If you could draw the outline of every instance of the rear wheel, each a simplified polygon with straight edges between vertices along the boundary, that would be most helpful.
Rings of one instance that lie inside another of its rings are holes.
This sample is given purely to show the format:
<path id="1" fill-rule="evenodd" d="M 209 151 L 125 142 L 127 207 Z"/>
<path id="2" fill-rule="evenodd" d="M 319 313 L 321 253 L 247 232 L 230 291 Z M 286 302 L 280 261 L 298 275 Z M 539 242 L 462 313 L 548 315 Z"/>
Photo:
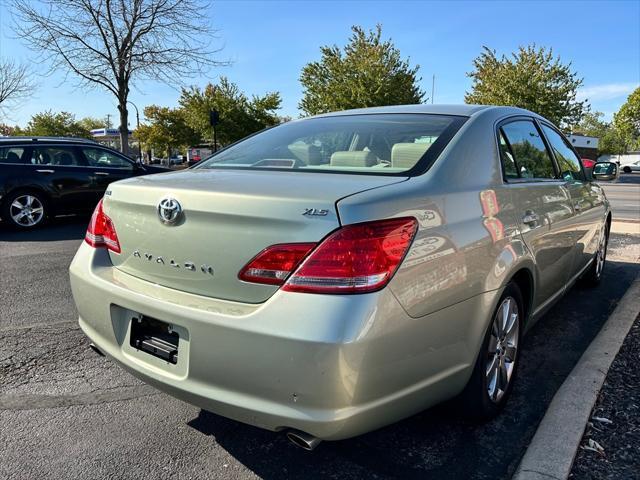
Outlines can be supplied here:
<path id="1" fill-rule="evenodd" d="M 6 199 L 3 205 L 3 219 L 18 228 L 25 229 L 35 228 L 43 223 L 47 216 L 48 212 L 47 202 L 41 193 L 32 191 L 22 191 L 9 194 Z"/>
<path id="2" fill-rule="evenodd" d="M 471 377 L 460 398 L 464 415 L 479 420 L 487 420 L 498 414 L 504 407 L 512 389 L 517 369 L 524 311 L 521 291 L 515 283 L 510 282 L 504 290 L 487 331 Z"/>
<path id="3" fill-rule="evenodd" d="M 600 283 L 605 265 L 609 233 L 609 225 L 607 224 L 603 229 L 599 241 L 597 250 L 591 265 L 582 278 L 580 282 L 587 286 L 596 286 Z"/>
<path id="4" fill-rule="evenodd" d="M 631 173 L 632 170 L 631 169 L 629 166 L 625 166 L 624 168 L 623 166 L 623 172 L 626 173 Z"/>

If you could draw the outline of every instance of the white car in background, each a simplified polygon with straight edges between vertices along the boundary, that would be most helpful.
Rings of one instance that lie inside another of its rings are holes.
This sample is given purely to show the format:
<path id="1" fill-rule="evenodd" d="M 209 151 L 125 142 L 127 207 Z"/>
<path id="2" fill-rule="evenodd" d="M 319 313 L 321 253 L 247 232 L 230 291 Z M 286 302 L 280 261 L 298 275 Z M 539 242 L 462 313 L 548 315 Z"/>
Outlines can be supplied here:
<path id="1" fill-rule="evenodd" d="M 625 165 L 622 169 L 624 173 L 640 172 L 640 160 L 635 162 L 628 165 Z"/>

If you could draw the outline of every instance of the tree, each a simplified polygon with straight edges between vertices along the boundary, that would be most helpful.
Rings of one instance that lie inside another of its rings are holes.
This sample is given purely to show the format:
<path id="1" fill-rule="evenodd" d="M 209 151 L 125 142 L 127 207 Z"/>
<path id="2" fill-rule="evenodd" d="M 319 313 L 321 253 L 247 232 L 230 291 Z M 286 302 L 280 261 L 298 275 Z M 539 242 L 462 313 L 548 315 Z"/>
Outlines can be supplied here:
<path id="1" fill-rule="evenodd" d="M 495 51 L 484 46 L 482 54 L 473 61 L 474 71 L 466 73 L 473 81 L 471 91 L 465 94 L 465 102 L 472 104 L 504 105 L 521 107 L 535 112 L 563 127 L 579 123 L 585 113 L 589 111 L 588 100 L 576 101 L 577 91 L 583 82 L 571 68 L 571 63 L 564 65 L 558 57 L 554 57 L 552 49 L 538 48 L 534 45 L 522 47 L 509 58 L 505 56 L 498 58 Z"/>
<path id="2" fill-rule="evenodd" d="M 143 124 L 136 130 L 135 135 L 146 150 L 154 149 L 163 152 L 169 158 L 174 148 L 185 147 L 195 144 L 199 142 L 199 134 L 194 130 L 188 126 L 185 120 L 184 113 L 181 109 L 174 109 L 152 105 L 144 108 L 144 114 L 149 123 Z"/>
<path id="3" fill-rule="evenodd" d="M 217 85 L 209 84 L 203 89 L 192 87 L 182 90 L 179 103 L 184 112 L 186 123 L 198 133 L 202 139 L 212 139 L 212 130 L 209 119 L 209 111 L 218 110 L 220 117 L 220 122 L 217 128 L 217 140 L 222 145 L 227 145 L 267 127 L 279 124 L 281 120 L 275 112 L 280 108 L 281 102 L 280 94 L 276 92 L 269 92 L 261 96 L 254 96 L 250 98 L 225 77 L 221 77 Z"/>
<path id="4" fill-rule="evenodd" d="M 619 131 L 612 123 L 602 120 L 603 113 L 595 111 L 586 113 L 579 124 L 573 126 L 569 129 L 572 133 L 595 137 L 599 138 L 598 151 L 598 155 L 613 154 L 618 154 L 623 153 L 625 148 L 623 139 Z"/>
<path id="5" fill-rule="evenodd" d="M 626 102 L 614 116 L 614 126 L 619 132 L 628 150 L 634 150 L 640 148 L 640 87 L 638 87 L 629 96 Z"/>
<path id="6" fill-rule="evenodd" d="M 215 51 L 210 50 L 210 41 L 214 33 L 208 22 L 209 15 L 204 13 L 209 6 L 197 0 L 103 0 L 99 1 L 79 0 L 12 0 L 16 13 L 16 33 L 35 51 L 50 63 L 52 69 L 62 69 L 76 76 L 81 84 L 104 89 L 116 96 L 119 111 L 121 147 L 124 153 L 128 153 L 128 115 L 127 104 L 131 86 L 139 80 L 158 80 L 168 84 L 181 84 L 181 78 L 190 77 L 221 63 L 211 60 Z"/>
<path id="7" fill-rule="evenodd" d="M 0 116 L 5 116 L 7 107 L 15 106 L 30 95 L 35 87 L 35 83 L 30 79 L 28 69 L 26 65 L 9 59 L 0 58 Z"/>
<path id="8" fill-rule="evenodd" d="M 337 45 L 321 47 L 321 59 L 308 64 L 303 68 L 300 79 L 304 92 L 298 107 L 306 114 L 310 115 L 346 109 L 378 106 L 422 103 L 425 93 L 419 88 L 418 65 L 410 68 L 409 59 L 403 60 L 399 52 L 390 39 L 382 41 L 382 27 L 378 24 L 375 29 L 365 32 L 362 27 L 354 26 L 348 44 L 342 49 Z"/>
<path id="9" fill-rule="evenodd" d="M 49 110 L 33 115 L 26 127 L 19 132 L 21 135 L 36 136 L 66 136 L 92 138 L 90 131 L 80 122 L 76 121 L 74 115 L 66 111 L 55 113 Z"/>

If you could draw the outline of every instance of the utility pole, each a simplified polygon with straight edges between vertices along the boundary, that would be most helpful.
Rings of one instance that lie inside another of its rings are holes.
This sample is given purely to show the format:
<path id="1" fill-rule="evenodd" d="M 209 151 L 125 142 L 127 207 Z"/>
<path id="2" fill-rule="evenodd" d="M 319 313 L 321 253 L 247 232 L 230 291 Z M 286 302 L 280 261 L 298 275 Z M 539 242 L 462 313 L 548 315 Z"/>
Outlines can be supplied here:
<path id="1" fill-rule="evenodd" d="M 113 115 L 109 114 L 106 114 L 106 127 L 107 129 L 111 128 L 111 124 L 110 117 Z"/>
<path id="2" fill-rule="evenodd" d="M 213 128 L 213 135 L 214 153 L 217 152 L 217 131 L 216 127 L 219 122 L 219 112 L 216 110 L 210 110 L 210 124 Z"/>
<path id="3" fill-rule="evenodd" d="M 131 101 L 126 102 L 134 106 L 136 113 L 137 126 L 136 129 L 138 130 L 140 126 L 139 115 L 139 111 L 136 105 Z M 139 138 L 137 138 L 138 144 L 139 155 L 139 159 L 140 163 L 143 163 L 142 151 L 141 147 L 141 143 Z"/>

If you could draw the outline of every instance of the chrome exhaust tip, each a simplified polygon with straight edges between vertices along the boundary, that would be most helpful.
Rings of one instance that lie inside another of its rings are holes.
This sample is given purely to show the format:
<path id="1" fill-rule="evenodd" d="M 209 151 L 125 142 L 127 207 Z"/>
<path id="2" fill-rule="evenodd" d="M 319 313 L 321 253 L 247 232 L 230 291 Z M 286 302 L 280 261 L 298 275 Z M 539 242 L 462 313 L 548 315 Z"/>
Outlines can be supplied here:
<path id="1" fill-rule="evenodd" d="M 294 444 L 299 447 L 305 450 L 310 451 L 314 450 L 321 442 L 322 440 L 318 438 L 304 432 L 296 430 L 288 430 L 286 433 L 287 438 Z"/>
<path id="2" fill-rule="evenodd" d="M 104 357 L 105 355 L 94 343 L 90 343 L 89 345 L 90 349 L 100 356 Z"/>

